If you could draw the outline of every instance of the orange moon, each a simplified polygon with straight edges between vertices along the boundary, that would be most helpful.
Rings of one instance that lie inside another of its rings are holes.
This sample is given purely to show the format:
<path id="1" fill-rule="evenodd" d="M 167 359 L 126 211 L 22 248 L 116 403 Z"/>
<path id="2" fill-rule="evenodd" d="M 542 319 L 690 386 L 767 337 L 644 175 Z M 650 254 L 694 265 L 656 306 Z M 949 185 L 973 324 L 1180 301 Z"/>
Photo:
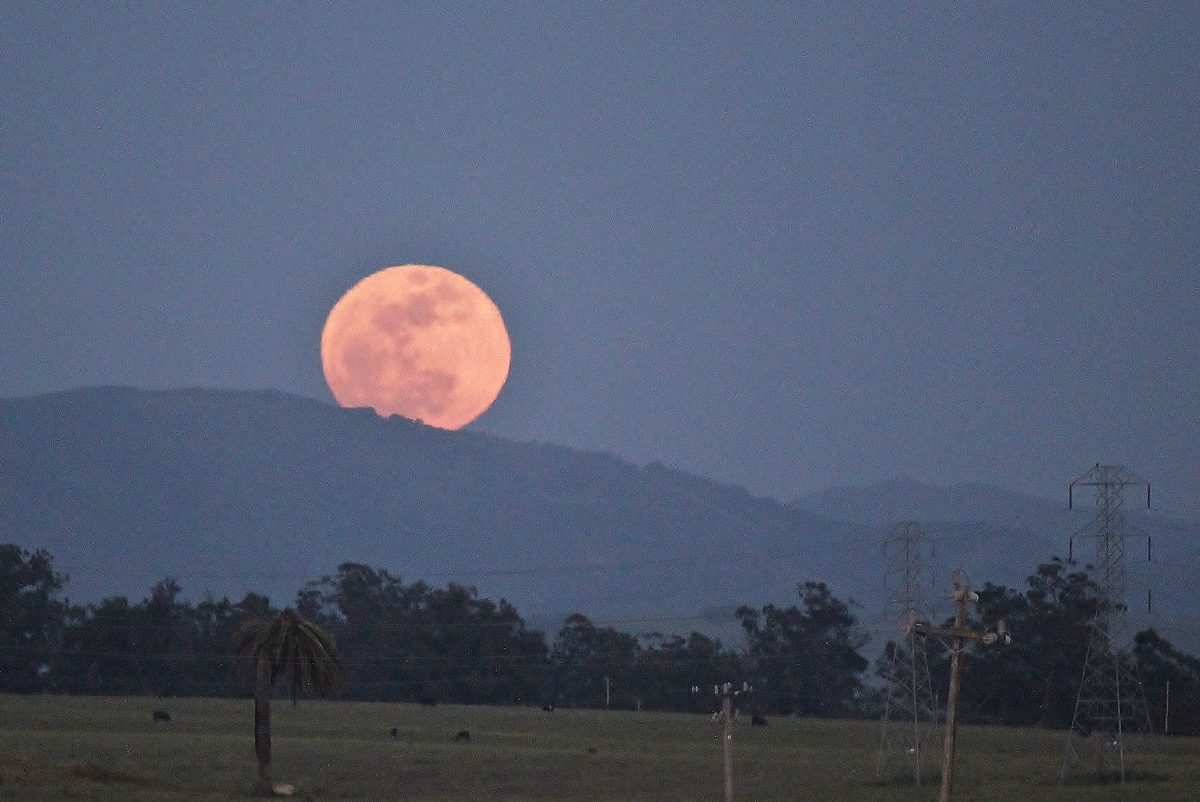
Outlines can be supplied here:
<path id="1" fill-rule="evenodd" d="M 445 429 L 459 429 L 489 409 L 506 381 L 511 361 L 511 342 L 498 308 L 480 288 L 462 276 L 440 267 L 411 264 L 384 269 L 361 280 L 336 303 L 327 319 L 321 338 L 321 359 L 326 380 L 337 402 L 344 407 L 373 407 L 380 416 L 399 415 Z"/>

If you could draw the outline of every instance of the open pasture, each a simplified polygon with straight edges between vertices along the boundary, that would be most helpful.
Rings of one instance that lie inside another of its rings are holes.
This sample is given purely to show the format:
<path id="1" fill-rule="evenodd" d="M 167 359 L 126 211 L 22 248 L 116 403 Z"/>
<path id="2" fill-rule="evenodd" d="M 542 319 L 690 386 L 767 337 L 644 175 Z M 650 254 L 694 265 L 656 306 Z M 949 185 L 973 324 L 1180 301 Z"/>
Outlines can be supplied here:
<path id="1" fill-rule="evenodd" d="M 394 800 L 722 800 L 720 727 L 701 715 L 592 711 L 302 701 L 298 709 L 279 701 L 274 708 L 274 777 L 295 786 L 297 799 Z M 252 702 L 242 700 L 48 697 L 0 696 L 0 800 L 219 800 L 247 798 L 253 783 Z M 874 772 L 879 733 L 877 723 L 771 718 L 767 727 L 751 727 L 744 716 L 735 728 L 735 798 L 748 801 L 901 802 L 937 799 L 936 785 L 914 790 L 909 779 L 877 780 Z M 1200 739 L 1169 739 L 1135 762 L 1138 780 L 1124 785 L 1056 783 L 1064 733 L 1017 729 L 964 727 L 961 731 L 956 800 L 1025 802 L 1083 800 L 1191 801 L 1200 793 Z M 152 721 L 156 708 L 171 712 L 170 723 Z M 471 738 L 454 740 L 465 729 Z"/>

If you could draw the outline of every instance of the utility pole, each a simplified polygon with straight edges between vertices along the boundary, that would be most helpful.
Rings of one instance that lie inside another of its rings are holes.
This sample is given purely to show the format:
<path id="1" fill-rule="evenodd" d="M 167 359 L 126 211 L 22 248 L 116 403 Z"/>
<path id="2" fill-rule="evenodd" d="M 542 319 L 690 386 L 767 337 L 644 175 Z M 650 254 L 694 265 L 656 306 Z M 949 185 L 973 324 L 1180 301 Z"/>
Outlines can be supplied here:
<path id="1" fill-rule="evenodd" d="M 933 749 L 938 719 L 938 705 L 932 689 L 925 638 L 914 632 L 913 624 L 928 617 L 927 586 L 932 586 L 927 567 L 932 560 L 933 543 L 916 521 L 900 522 L 884 543 L 884 555 L 891 560 L 884 577 L 885 586 L 893 589 L 887 612 L 903 637 L 893 645 L 889 659 L 876 774 L 881 780 L 890 758 L 896 753 L 912 767 L 914 786 L 921 787 L 924 765 Z"/>
<path id="2" fill-rule="evenodd" d="M 1166 687 L 1165 706 L 1164 715 L 1164 735 L 1169 735 L 1170 707 L 1170 681 L 1166 680 Z"/>
<path id="3" fill-rule="evenodd" d="M 951 638 L 952 644 L 951 674 L 947 705 L 947 718 L 943 754 L 942 776 L 939 802 L 950 802 L 954 776 L 958 700 L 961 682 L 961 656 L 966 640 L 977 640 L 988 645 L 999 643 L 1006 645 L 1011 643 L 1005 623 L 1000 621 L 995 631 L 974 631 L 966 628 L 966 604 L 977 602 L 979 597 L 962 581 L 961 572 L 956 572 L 952 598 L 955 604 L 954 626 L 950 628 L 935 628 L 925 622 L 913 622 L 913 630 L 920 634 Z"/>
<path id="4" fill-rule="evenodd" d="M 604 677 L 605 693 L 605 708 L 609 710 L 611 698 L 611 681 L 610 677 L 606 676 Z"/>
<path id="5" fill-rule="evenodd" d="M 1065 780 L 1072 764 L 1082 762 L 1081 750 L 1091 751 L 1098 774 L 1108 773 L 1112 762 L 1122 784 L 1126 778 L 1126 735 L 1138 732 L 1149 735 L 1152 729 L 1144 693 L 1133 657 L 1122 650 L 1126 634 L 1125 572 L 1124 557 L 1127 524 L 1123 510 L 1124 488 L 1131 486 L 1145 486 L 1147 508 L 1150 504 L 1150 487 L 1148 481 L 1119 465 L 1097 465 L 1069 485 L 1069 507 L 1073 507 L 1074 490 L 1079 487 L 1093 487 L 1097 490 L 1093 520 L 1071 538 L 1086 535 L 1096 539 L 1096 559 L 1094 567 L 1098 589 L 1095 612 L 1089 625 L 1089 642 L 1060 778 Z"/>
<path id="6" fill-rule="evenodd" d="M 732 722 L 732 695 L 727 692 L 722 694 L 723 750 L 724 794 L 724 802 L 733 802 L 733 766 L 732 743 L 733 739 Z"/>
<path id="7" fill-rule="evenodd" d="M 724 802 L 733 802 L 733 709 L 732 702 L 736 696 L 748 693 L 752 690 L 748 683 L 743 682 L 741 688 L 736 688 L 731 681 L 713 687 L 714 694 L 721 698 L 721 712 L 724 778 Z M 693 686 L 692 693 L 699 693 L 699 686 Z"/>

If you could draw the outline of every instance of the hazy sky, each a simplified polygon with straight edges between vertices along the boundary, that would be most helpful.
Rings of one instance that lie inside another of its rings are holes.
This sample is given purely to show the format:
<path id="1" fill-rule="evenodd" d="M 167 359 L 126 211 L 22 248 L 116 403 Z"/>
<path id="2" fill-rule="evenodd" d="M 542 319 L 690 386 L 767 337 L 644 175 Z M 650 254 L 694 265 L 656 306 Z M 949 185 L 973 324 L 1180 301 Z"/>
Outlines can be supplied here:
<path id="1" fill-rule="evenodd" d="M 317 351 L 324 316 L 347 288 L 375 269 L 408 262 L 437 264 L 467 275 L 497 301 L 514 342 L 508 386 L 474 428 L 510 438 L 551 442 L 668 464 L 787 500 L 816 489 L 904 476 L 946 484 L 978 480 L 1065 501 L 1067 483 L 1097 461 L 1123 463 L 1150 479 L 1164 509 L 1200 513 L 1200 4 L 1178 3 L 219 3 L 36 3 L 0 2 L 0 396 L 16 396 L 84 386 L 275 388 L 331 401 Z"/>

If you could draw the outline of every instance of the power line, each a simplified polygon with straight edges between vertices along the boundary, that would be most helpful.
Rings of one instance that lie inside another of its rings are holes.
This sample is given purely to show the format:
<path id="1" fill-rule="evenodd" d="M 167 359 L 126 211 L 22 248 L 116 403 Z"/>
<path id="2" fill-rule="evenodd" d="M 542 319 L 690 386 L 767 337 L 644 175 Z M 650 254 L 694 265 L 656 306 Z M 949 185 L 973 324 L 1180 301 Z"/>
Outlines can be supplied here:
<path id="1" fill-rule="evenodd" d="M 165 631 L 181 625 L 193 630 L 241 623 L 256 618 L 254 614 L 237 615 L 222 619 L 189 617 L 186 612 L 178 616 L 166 615 L 151 615 L 139 608 L 143 601 L 121 610 L 137 620 L 110 620 L 108 615 L 94 616 L 87 621 L 104 621 L 106 628 L 119 629 L 134 629 L 149 626 Z M 606 627 L 689 621 L 707 623 L 727 623 L 741 620 L 734 611 L 726 613 L 711 612 L 692 614 L 665 612 L 661 614 L 652 614 L 616 617 L 584 615 L 592 626 Z M 506 621 L 467 619 L 469 628 L 490 628 L 532 631 L 526 618 L 518 613 L 519 620 Z M 571 616 L 581 613 L 567 613 L 554 618 L 563 623 Z M 421 612 L 413 612 L 412 620 L 420 621 Z M 230 609 L 241 610 L 236 603 L 231 602 Z M 534 613 L 530 618 L 541 618 Z M 665 633 L 641 633 L 648 635 Z M 195 611 L 195 607 L 185 608 Z"/>
<path id="2" fill-rule="evenodd" d="M 575 573 L 628 571 L 676 566 L 687 567 L 699 565 L 759 563 L 765 565 L 774 565 L 784 560 L 803 561 L 810 559 L 812 555 L 780 553 L 723 551 L 696 557 L 665 558 L 601 564 L 587 563 L 549 564 L 507 567 L 503 568 L 423 572 L 423 578 L 453 579 L 457 577 L 495 577 Z M 162 578 L 166 576 L 181 575 L 191 578 L 243 580 L 248 579 L 287 579 L 304 578 L 308 573 L 302 569 L 291 571 L 196 571 L 188 568 L 178 569 L 166 567 L 144 568 L 131 568 L 127 566 L 108 568 L 94 571 L 70 569 L 66 571 L 69 575 L 97 578 L 117 576 Z M 323 576 L 309 581 L 320 582 Z M 354 559 L 342 562 L 358 563 Z"/>

